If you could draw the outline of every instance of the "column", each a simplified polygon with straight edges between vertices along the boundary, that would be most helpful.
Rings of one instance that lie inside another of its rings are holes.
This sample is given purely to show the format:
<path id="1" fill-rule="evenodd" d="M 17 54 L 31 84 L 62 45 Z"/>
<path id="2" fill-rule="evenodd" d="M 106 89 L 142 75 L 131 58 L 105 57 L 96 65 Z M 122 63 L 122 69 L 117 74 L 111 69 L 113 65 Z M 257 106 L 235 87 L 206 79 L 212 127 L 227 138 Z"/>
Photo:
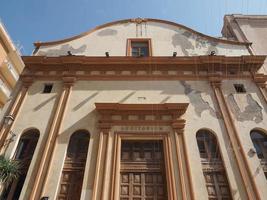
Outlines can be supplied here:
<path id="1" fill-rule="evenodd" d="M 63 89 L 60 95 L 58 100 L 57 105 L 48 134 L 47 133 L 47 138 L 43 139 L 45 140 L 43 149 L 40 152 L 39 150 L 41 158 L 40 163 L 36 163 L 35 168 L 36 169 L 38 170 L 35 179 L 34 185 L 32 190 L 30 194 L 30 200 L 37 200 L 41 198 L 41 194 L 47 177 L 54 149 L 56 143 L 56 139 L 60 130 L 66 109 L 73 85 L 75 81 L 75 77 L 63 77 Z"/>
<path id="2" fill-rule="evenodd" d="M 195 199 L 194 194 L 192 183 L 192 176 L 190 172 L 190 168 L 188 160 L 188 157 L 185 144 L 184 137 L 184 124 L 181 125 L 175 124 L 174 123 L 173 127 L 175 139 L 176 147 L 176 153 L 178 164 L 179 176 L 181 188 L 182 195 L 182 199 L 184 200 Z"/>
<path id="3" fill-rule="evenodd" d="M 239 137 L 227 103 L 221 89 L 221 81 L 216 79 L 217 78 L 212 78 L 210 81 L 212 87 L 218 104 L 218 106 L 222 115 L 226 130 L 227 133 L 230 140 L 237 163 L 245 188 L 247 195 L 250 199 L 261 199 L 261 198 L 251 171 L 249 167 L 247 159 L 242 145 Z"/>
<path id="4" fill-rule="evenodd" d="M 111 155 L 107 153 L 110 145 L 109 138 L 110 130 L 108 129 L 102 129 L 100 132 L 99 139 L 99 143 L 97 159 L 95 175 L 93 189 L 92 196 L 92 200 L 103 199 L 104 199 L 104 194 L 105 196 L 107 190 L 107 186 L 105 183 L 105 181 L 107 177 L 108 166 L 108 162 L 110 158 Z M 100 180 L 101 176 L 101 169 L 102 171 L 102 180 Z M 101 189 L 101 191 L 98 190 Z M 102 186 L 101 184 L 102 181 Z"/>
<path id="5" fill-rule="evenodd" d="M 104 166 L 103 179 L 102 183 L 103 183 L 102 187 L 101 200 L 105 200 L 105 196 L 103 195 L 108 194 L 109 189 L 109 185 L 107 185 L 106 180 L 108 178 L 107 174 L 109 169 L 109 162 L 111 159 L 111 154 L 108 153 L 108 152 L 110 145 L 110 132 L 109 130 L 105 132 L 104 133 L 104 138 L 106 141 L 105 155 L 104 162 Z"/>
<path id="6" fill-rule="evenodd" d="M 14 100 L 12 105 L 10 105 L 10 109 L 9 110 L 5 115 L 6 118 L 7 115 L 12 121 L 13 119 L 13 123 L 5 123 L 5 118 L 4 118 L 1 124 L 0 137 L 0 150 L 1 152 L 5 152 L 6 149 L 5 142 L 8 136 L 8 134 L 12 128 L 15 122 L 19 111 L 22 106 L 22 105 L 25 100 L 26 95 L 27 97 L 27 93 L 29 88 L 32 84 L 33 83 L 33 79 L 30 77 L 23 77 L 22 80 L 22 84 L 21 88 L 18 93 L 15 100 Z"/>

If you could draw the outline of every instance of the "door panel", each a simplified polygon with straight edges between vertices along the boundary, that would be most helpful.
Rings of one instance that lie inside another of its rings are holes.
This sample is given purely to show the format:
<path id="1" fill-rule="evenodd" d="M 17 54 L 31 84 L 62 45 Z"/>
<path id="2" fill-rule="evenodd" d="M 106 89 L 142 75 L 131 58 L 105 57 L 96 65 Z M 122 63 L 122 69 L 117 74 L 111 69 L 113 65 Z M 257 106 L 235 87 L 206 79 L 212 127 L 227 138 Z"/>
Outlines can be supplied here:
<path id="1" fill-rule="evenodd" d="M 78 131 L 72 135 L 68 146 L 67 153 L 64 164 L 64 167 L 62 172 L 60 185 L 59 192 L 57 198 L 59 200 L 80 200 L 81 193 L 82 189 L 83 179 L 86 161 L 87 154 L 89 143 L 89 133 L 82 131 Z"/>
<path id="2" fill-rule="evenodd" d="M 120 185 L 120 200 L 167 200 L 166 179 L 165 177 L 164 160 L 162 144 L 162 141 L 122 141 L 121 162 Z"/>

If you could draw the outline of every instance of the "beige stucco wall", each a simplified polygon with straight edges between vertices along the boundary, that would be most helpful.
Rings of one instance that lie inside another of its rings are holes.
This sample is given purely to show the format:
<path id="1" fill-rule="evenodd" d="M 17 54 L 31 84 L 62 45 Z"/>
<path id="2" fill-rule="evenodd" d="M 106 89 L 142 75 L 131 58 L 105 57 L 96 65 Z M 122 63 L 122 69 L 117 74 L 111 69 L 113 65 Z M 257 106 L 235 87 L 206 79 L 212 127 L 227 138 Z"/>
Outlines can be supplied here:
<path id="1" fill-rule="evenodd" d="M 267 55 L 267 16 L 265 15 L 246 15 L 235 14 L 231 15 L 226 15 L 224 18 L 224 25 L 222 31 L 223 35 L 226 37 L 231 37 L 243 42 L 244 41 L 250 42 L 251 44 L 250 49 L 251 47 L 251 53 L 255 55 Z M 267 61 L 266 59 L 265 63 L 259 71 L 261 73 L 267 74 Z"/>
<path id="2" fill-rule="evenodd" d="M 267 55 L 267 18 L 263 16 L 262 19 L 258 19 L 254 18 L 250 19 L 248 18 L 241 19 L 243 18 L 236 19 L 237 22 L 248 41 L 252 42 L 252 49 L 254 54 L 257 55 Z M 260 72 L 263 73 L 267 74 L 267 61 L 266 59 L 264 67 L 261 68 Z"/>
<path id="3" fill-rule="evenodd" d="M 28 93 L 15 121 L 11 131 L 16 134 L 14 141 L 10 144 L 6 155 L 10 157 L 14 155 L 20 136 L 26 131 L 33 128 L 39 129 L 40 135 L 33 159 L 35 162 L 37 158 L 41 158 L 37 156 L 42 152 L 41 145 L 49 130 L 53 111 L 56 100 L 59 93 L 61 89 L 61 83 L 55 83 L 53 89 L 52 93 L 48 94 L 42 94 L 43 86 L 43 82 L 35 82 L 30 88 Z M 31 176 L 27 176 L 25 183 L 23 189 L 21 193 L 21 199 L 28 199 L 29 192 L 32 186 L 32 182 L 29 182 Z M 28 173 L 30 175 L 33 173 L 34 165 L 36 163 L 32 162 L 31 163 Z"/>
<path id="4" fill-rule="evenodd" d="M 250 169 L 256 182 L 257 187 L 264 196 L 265 198 L 267 194 L 266 186 L 267 188 L 267 182 L 260 164 L 257 154 L 250 154 L 250 149 L 255 149 L 251 140 L 250 136 L 250 132 L 254 129 L 260 130 L 267 134 L 267 128 L 267 106 L 257 86 L 250 81 L 238 81 L 244 84 L 247 91 L 247 94 L 236 94 L 231 84 L 237 81 L 228 81 L 223 84 L 223 90 L 228 103 L 231 109 L 231 113 L 236 125 L 239 136 L 242 143 L 242 147 L 246 155 L 247 161 L 248 159 Z"/>
<path id="5" fill-rule="evenodd" d="M 149 22 L 138 24 L 131 22 L 116 24 L 96 30 L 80 38 L 54 45 L 45 46 L 41 46 L 35 54 L 36 55 L 56 56 L 63 55 L 67 55 L 67 51 L 71 51 L 73 55 L 100 56 L 105 56 L 105 52 L 109 52 L 111 56 L 125 56 L 126 54 L 127 38 L 151 38 L 152 44 L 152 56 L 172 56 L 173 52 L 177 52 L 177 56 L 209 55 L 211 51 L 215 51 L 217 55 L 228 55 L 232 56 L 243 55 L 250 55 L 245 45 L 228 44 L 224 42 L 217 41 L 209 39 L 186 29 L 165 23 L 154 22 L 147 21 Z"/>
<path id="6" fill-rule="evenodd" d="M 188 102 L 189 106 L 186 113 L 183 118 L 187 120 L 184 133 L 187 148 L 193 181 L 193 188 L 198 199 L 207 199 L 207 194 L 204 177 L 201 168 L 201 163 L 196 140 L 196 132 L 200 129 L 205 128 L 211 130 L 216 136 L 219 142 L 221 151 L 234 199 L 246 199 L 244 189 L 237 166 L 233 158 L 233 152 L 229 146 L 229 142 L 223 122 L 221 118 L 218 114 L 218 109 L 211 89 L 208 82 L 202 81 L 90 81 L 78 81 L 75 84 L 71 93 L 64 120 L 58 136 L 52 161 L 43 195 L 55 199 L 59 187 L 60 177 L 69 140 L 71 134 L 80 129 L 84 129 L 89 131 L 91 135 L 87 159 L 84 183 L 83 184 L 82 199 L 90 199 L 92 191 L 95 171 L 99 132 L 96 126 L 97 118 L 94 103 L 99 102 L 140 103 L 181 103 Z M 8 149 L 8 155 L 13 155 L 20 136 L 24 132 L 30 128 L 37 128 L 40 132 L 40 136 L 36 150 L 21 195 L 21 200 L 28 198 L 27 194 L 32 186 L 29 175 L 33 173 L 34 163 L 37 158 L 40 151 L 41 142 L 48 133 L 55 104 L 62 86 L 60 82 L 54 82 L 53 92 L 49 94 L 43 94 L 42 91 L 44 82 L 37 81 L 30 87 L 29 92 L 14 124 L 12 131 L 17 134 L 15 141 L 11 143 Z M 243 81 L 247 90 L 252 96 L 255 101 L 261 106 L 262 120 L 255 122 L 255 118 L 250 119 L 250 115 L 241 122 L 236 120 L 236 125 L 246 152 L 253 147 L 249 134 L 250 130 L 257 127 L 267 130 L 266 117 L 267 119 L 266 107 L 260 94 L 252 83 Z M 248 157 L 252 172 L 258 172 L 255 177 L 262 196 L 267 198 L 266 187 L 266 181 L 262 171 L 258 170 L 259 162 L 255 154 L 253 158 Z M 179 183 L 178 172 L 173 133 L 171 130 L 172 150 L 176 179 L 176 183 Z M 223 83 L 223 88 L 226 98 L 232 93 L 234 93 L 232 82 Z M 246 107 L 246 103 L 243 99 L 247 94 L 234 94 L 238 105 Z M 109 151 L 111 154 L 113 146 L 111 145 Z M 176 191 L 180 191 L 179 184 Z M 107 162 L 111 165 L 111 159 Z M 111 133 L 110 141 L 113 136 Z M 258 104 L 252 104 L 253 107 Z M 179 197 L 182 195 L 178 192 Z"/>

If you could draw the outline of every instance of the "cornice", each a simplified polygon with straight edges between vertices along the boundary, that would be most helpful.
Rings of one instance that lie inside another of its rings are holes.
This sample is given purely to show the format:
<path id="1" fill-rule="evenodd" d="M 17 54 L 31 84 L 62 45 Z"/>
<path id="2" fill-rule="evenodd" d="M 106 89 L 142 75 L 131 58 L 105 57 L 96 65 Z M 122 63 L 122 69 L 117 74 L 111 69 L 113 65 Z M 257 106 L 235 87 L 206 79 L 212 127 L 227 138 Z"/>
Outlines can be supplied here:
<path id="1" fill-rule="evenodd" d="M 220 56 L 203 56 L 181 57 L 146 57 L 138 58 L 125 56 L 121 57 L 99 57 L 77 56 L 43 57 L 45 56 L 25 56 L 23 57 L 26 67 L 22 76 L 32 76 L 37 80 L 58 80 L 65 76 L 70 76 L 74 77 L 78 80 L 197 80 L 206 80 L 211 78 L 209 77 L 219 77 L 221 80 L 226 79 L 254 79 L 254 75 L 262 66 L 266 57 L 264 56 L 249 55 L 245 56 L 234 57 Z"/>
<path id="2" fill-rule="evenodd" d="M 254 55 L 232 56 L 216 56 L 204 55 L 202 56 L 180 56 L 176 57 L 162 56 L 141 57 L 121 56 L 106 57 L 78 56 L 60 56 L 56 57 L 36 56 L 22 56 L 23 60 L 28 67 L 31 64 L 51 64 L 55 65 L 70 64 L 84 64 L 89 65 L 87 64 L 98 65 L 103 65 L 120 64 L 118 65 L 127 64 L 197 64 L 219 63 L 224 64 L 263 64 L 266 57 L 265 55 Z"/>
<path id="3" fill-rule="evenodd" d="M 125 112 L 126 110 L 129 114 L 129 112 L 133 112 L 133 113 L 141 111 L 144 112 L 148 112 L 148 114 L 151 114 L 151 110 L 153 110 L 156 112 L 161 111 L 165 111 L 171 114 L 175 112 L 175 113 L 179 113 L 180 115 L 184 114 L 189 104 L 187 103 L 174 103 L 154 104 L 130 104 L 110 103 L 95 103 L 96 109 L 98 111 L 101 113 L 103 112 L 107 113 Z"/>
<path id="4" fill-rule="evenodd" d="M 98 122 L 99 128 L 106 131 L 110 129 L 111 127 L 116 125 L 123 126 L 131 125 L 132 126 L 144 125 L 149 126 L 147 125 L 156 126 L 172 126 L 175 130 L 178 129 L 182 130 L 185 124 L 185 120 L 180 118 L 186 111 L 189 104 L 187 103 L 175 103 L 153 104 L 131 104 L 109 103 L 95 103 L 96 110 L 100 114 L 100 118 Z M 146 116 L 151 116 L 155 119 L 147 119 Z M 162 116 L 170 116 L 170 118 L 166 119 Z M 135 116 L 135 118 L 131 120 L 130 116 Z M 118 116 L 115 119 L 114 116 Z M 119 119 L 117 118 L 119 115 Z"/>

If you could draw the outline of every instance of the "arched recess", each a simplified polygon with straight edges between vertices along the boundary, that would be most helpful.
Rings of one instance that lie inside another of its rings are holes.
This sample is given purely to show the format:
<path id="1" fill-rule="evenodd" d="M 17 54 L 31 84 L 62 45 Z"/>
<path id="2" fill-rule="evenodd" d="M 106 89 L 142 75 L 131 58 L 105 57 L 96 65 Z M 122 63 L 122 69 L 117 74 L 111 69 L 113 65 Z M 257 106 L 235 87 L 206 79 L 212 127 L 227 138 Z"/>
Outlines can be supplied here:
<path id="1" fill-rule="evenodd" d="M 19 161 L 20 165 L 20 175 L 18 179 L 9 185 L 4 194 L 4 199 L 11 200 L 18 200 L 20 196 L 27 174 L 30 165 L 37 145 L 40 133 L 39 130 L 35 129 L 29 129 L 21 135 L 18 145 L 15 152 L 14 157 L 15 160 Z"/>
<path id="2" fill-rule="evenodd" d="M 90 135 L 88 131 L 84 130 L 79 130 L 72 134 L 68 146 L 63 169 L 61 176 L 60 187 L 57 199 L 60 200 L 79 200 L 81 195 L 83 179 L 84 174 L 87 155 L 90 137 Z"/>
<path id="3" fill-rule="evenodd" d="M 224 165 L 221 155 L 220 149 L 215 135 L 211 132 L 205 129 L 202 129 L 197 132 L 196 137 L 202 165 L 202 169 L 204 176 L 208 193 L 209 200 L 222 199 L 227 199 L 231 200 L 232 198 L 230 190 L 229 184 Z"/>
<path id="4" fill-rule="evenodd" d="M 254 129 L 250 132 L 250 136 L 257 154 L 257 155 L 259 159 L 263 170 L 266 178 L 267 180 L 267 134 L 262 131 L 258 129 Z"/>

